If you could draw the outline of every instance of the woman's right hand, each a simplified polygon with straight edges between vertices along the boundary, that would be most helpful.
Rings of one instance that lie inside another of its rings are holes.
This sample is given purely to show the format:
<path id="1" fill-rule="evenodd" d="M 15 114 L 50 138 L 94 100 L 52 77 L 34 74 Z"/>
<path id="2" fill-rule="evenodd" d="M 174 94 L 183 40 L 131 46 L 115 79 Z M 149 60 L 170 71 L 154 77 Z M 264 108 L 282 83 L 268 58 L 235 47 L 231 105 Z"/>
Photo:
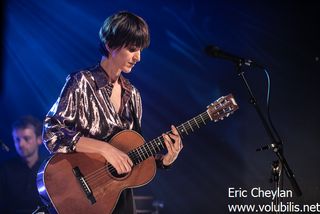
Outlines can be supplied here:
<path id="1" fill-rule="evenodd" d="M 90 138 L 84 137 L 80 137 L 80 138 L 76 145 L 76 152 L 94 153 L 102 155 L 107 161 L 109 163 L 115 168 L 118 174 L 122 174 L 130 172 L 132 168 L 133 164 L 133 163 L 127 154 L 116 148 L 110 144 L 97 140 Z"/>
<path id="2" fill-rule="evenodd" d="M 128 173 L 131 171 L 133 164 L 132 160 L 131 160 L 127 154 L 118 149 L 111 145 L 107 143 L 104 143 L 101 155 L 115 168 L 118 174 L 121 174 Z"/>

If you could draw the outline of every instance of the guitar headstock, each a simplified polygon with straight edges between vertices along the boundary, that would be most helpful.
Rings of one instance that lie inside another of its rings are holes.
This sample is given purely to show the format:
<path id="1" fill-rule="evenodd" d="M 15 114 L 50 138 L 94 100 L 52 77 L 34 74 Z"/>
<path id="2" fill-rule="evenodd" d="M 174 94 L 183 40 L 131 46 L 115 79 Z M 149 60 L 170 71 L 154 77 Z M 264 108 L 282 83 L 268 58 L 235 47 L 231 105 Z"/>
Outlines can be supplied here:
<path id="1" fill-rule="evenodd" d="M 207 107 L 207 112 L 211 120 L 212 120 L 215 122 L 221 120 L 222 120 L 226 117 L 227 117 L 239 108 L 232 94 L 228 94 L 227 96 L 223 96 L 218 99 L 213 103 L 208 106 Z"/>

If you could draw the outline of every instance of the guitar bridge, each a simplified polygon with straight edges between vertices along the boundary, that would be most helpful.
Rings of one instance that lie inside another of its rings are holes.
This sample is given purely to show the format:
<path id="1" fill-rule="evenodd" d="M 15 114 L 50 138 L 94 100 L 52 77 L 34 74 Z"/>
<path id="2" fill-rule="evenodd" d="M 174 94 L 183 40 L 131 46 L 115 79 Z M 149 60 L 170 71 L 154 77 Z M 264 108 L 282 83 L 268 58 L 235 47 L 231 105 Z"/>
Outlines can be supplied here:
<path id="1" fill-rule="evenodd" d="M 96 200 L 92 192 L 92 191 L 84 178 L 84 177 L 79 168 L 80 167 L 74 167 L 73 170 L 73 172 L 75 176 L 79 182 L 81 187 L 82 187 L 82 189 L 86 195 L 86 197 L 87 197 L 89 201 L 90 199 L 91 204 L 93 204 L 97 201 Z"/>

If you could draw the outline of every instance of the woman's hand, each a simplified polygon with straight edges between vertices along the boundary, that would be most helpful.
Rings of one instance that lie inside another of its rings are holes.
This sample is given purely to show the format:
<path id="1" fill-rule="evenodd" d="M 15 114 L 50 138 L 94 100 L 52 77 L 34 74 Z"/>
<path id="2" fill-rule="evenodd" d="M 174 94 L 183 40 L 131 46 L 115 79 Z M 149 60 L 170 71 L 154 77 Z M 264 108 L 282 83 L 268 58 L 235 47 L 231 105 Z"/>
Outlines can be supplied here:
<path id="1" fill-rule="evenodd" d="M 172 164 L 175 161 L 183 147 L 182 141 L 180 136 L 176 128 L 173 125 L 171 126 L 172 134 L 167 135 L 165 134 L 162 135 L 164 139 L 164 142 L 168 151 L 168 152 L 163 158 L 163 165 L 167 166 Z"/>
<path id="2" fill-rule="evenodd" d="M 108 162 L 109 163 L 115 168 L 118 174 L 123 174 L 128 173 L 131 171 L 133 164 L 133 163 L 127 154 L 118 149 L 113 146 L 109 144 L 105 144 L 103 150 L 102 154 Z"/>
<path id="3" fill-rule="evenodd" d="M 81 137 L 76 145 L 76 151 L 78 152 L 95 153 L 102 155 L 107 161 L 109 163 L 115 168 L 118 174 L 122 174 L 130 172 L 132 168 L 133 164 L 133 163 L 127 154 L 126 154 L 120 150 L 111 145 L 111 144 L 97 140 L 90 138 L 85 137 Z"/>

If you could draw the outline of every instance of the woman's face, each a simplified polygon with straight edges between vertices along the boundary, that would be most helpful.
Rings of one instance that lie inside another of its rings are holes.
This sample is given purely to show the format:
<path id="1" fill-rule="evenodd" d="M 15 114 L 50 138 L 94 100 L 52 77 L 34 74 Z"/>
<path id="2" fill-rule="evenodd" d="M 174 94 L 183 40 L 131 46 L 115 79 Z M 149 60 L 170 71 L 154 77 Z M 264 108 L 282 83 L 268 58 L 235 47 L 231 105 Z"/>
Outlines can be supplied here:
<path id="1" fill-rule="evenodd" d="M 131 46 L 127 47 L 123 47 L 115 49 L 111 49 L 109 52 L 109 57 L 113 62 L 113 64 L 117 70 L 120 70 L 126 73 L 130 73 L 135 64 L 140 61 L 140 58 L 141 48 L 138 48 L 134 46 Z"/>

